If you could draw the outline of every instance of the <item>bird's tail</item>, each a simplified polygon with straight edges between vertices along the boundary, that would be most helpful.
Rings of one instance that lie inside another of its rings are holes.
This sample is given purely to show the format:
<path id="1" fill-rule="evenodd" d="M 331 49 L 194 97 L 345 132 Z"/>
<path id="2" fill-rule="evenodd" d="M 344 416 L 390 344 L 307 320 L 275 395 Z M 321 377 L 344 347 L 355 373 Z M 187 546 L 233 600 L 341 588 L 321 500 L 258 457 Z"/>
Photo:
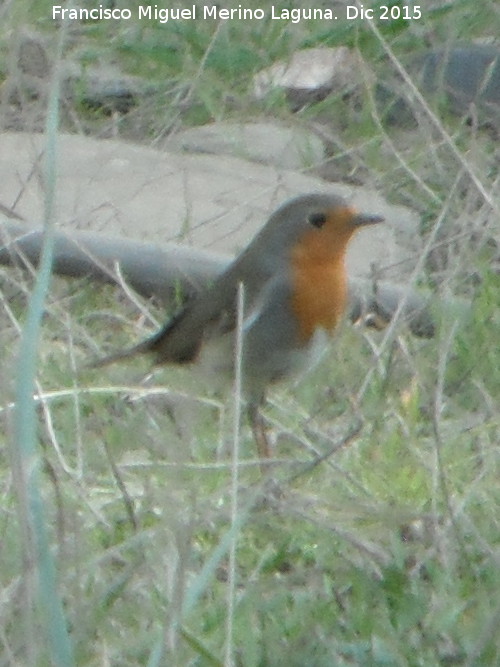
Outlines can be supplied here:
<path id="1" fill-rule="evenodd" d="M 202 341 L 201 328 L 196 336 L 189 337 L 175 334 L 179 323 L 185 315 L 183 310 L 178 315 L 169 320 L 161 329 L 146 339 L 131 347 L 97 359 L 87 364 L 87 368 L 98 368 L 127 359 L 136 355 L 150 353 L 153 357 L 153 363 L 158 364 L 172 363 L 177 364 L 183 364 L 193 362 L 197 355 Z"/>
<path id="2" fill-rule="evenodd" d="M 150 352 L 152 348 L 152 339 L 149 338 L 127 349 L 117 351 L 109 355 L 104 356 L 91 361 L 84 366 L 87 368 L 100 368 L 129 358 L 139 354 Z"/>

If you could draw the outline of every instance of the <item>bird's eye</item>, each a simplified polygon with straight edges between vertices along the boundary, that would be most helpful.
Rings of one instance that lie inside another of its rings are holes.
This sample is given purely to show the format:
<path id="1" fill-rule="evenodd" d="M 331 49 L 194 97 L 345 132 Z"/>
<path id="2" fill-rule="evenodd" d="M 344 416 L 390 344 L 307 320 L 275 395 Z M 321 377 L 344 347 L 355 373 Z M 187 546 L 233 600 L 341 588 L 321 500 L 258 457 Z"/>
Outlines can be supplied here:
<path id="1" fill-rule="evenodd" d="M 310 214 L 308 218 L 308 222 L 312 225 L 318 228 L 321 228 L 325 223 L 327 219 L 327 217 L 325 213 L 319 212 L 315 212 Z"/>

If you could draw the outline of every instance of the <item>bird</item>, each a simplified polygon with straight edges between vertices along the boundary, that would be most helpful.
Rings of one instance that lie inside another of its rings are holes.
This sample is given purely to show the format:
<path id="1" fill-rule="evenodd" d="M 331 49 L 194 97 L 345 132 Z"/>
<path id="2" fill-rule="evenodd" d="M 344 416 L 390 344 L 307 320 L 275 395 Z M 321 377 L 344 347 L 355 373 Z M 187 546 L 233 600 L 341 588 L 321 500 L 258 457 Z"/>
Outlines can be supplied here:
<path id="1" fill-rule="evenodd" d="M 243 290 L 242 351 L 241 367 L 243 394 L 247 404 L 248 418 L 261 460 L 271 457 L 265 424 L 260 411 L 269 386 L 294 376 L 312 367 L 341 321 L 346 308 L 347 298 L 346 250 L 351 239 L 360 228 L 382 222 L 384 218 L 378 214 L 360 212 L 339 195 L 332 193 L 311 193 L 294 197 L 283 204 L 275 211 L 249 244 L 214 281 L 197 292 L 154 334 L 130 348 L 113 353 L 92 363 L 92 367 L 100 367 L 140 354 L 151 354 L 156 365 L 207 363 L 219 374 L 228 375 L 233 371 L 238 290 Z"/>

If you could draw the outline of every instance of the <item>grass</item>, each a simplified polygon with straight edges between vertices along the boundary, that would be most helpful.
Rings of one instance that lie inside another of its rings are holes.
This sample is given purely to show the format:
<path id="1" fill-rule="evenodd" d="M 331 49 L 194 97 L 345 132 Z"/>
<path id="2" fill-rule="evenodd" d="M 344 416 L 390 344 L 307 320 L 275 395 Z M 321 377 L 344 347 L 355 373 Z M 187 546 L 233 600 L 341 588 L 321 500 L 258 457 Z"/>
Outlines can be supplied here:
<path id="1" fill-rule="evenodd" d="M 495 223 L 479 186 L 496 197 L 498 170 L 492 138 L 445 114 L 438 117 L 444 133 L 424 115 L 412 132 L 384 125 L 368 96 L 361 105 L 333 98 L 303 110 L 298 119 L 306 124 L 331 113 L 331 132 L 363 169 L 364 181 L 421 212 L 424 240 L 442 213 L 444 222 L 417 279 L 443 297 L 450 292 L 472 300 L 471 316 L 463 325 L 443 315 L 435 340 L 418 340 L 399 328 L 384 342 L 384 333 L 344 328 L 325 363 L 296 387 L 276 389 L 266 412 L 278 443 L 273 485 L 260 477 L 248 428 L 242 425 L 237 487 L 228 444 L 232 439 L 231 402 L 209 394 L 190 375 L 168 368 L 141 385 L 147 366 L 141 361 L 99 372 L 81 370 L 85 358 L 99 346 L 138 338 L 138 326 L 111 325 L 107 312 L 134 319 L 137 310 L 106 287 L 97 293 L 93 285 L 55 280 L 45 311 L 37 374 L 39 455 L 43 464 L 41 492 L 50 544 L 58 567 L 58 586 L 68 620 L 77 664 L 274 665 L 500 665 L 499 619 L 498 512 L 500 368 L 498 346 L 500 295 L 494 235 Z M 368 31 L 345 26 L 329 32 L 320 24 L 289 26 L 271 22 L 257 27 L 237 22 L 216 32 L 211 24 L 155 26 L 88 24 L 71 45 L 89 66 L 101 60 L 119 61 L 128 73 L 151 79 L 160 90 L 119 121 L 119 134 L 149 142 L 169 128 L 228 118 L 243 119 L 257 114 L 293 120 L 281 95 L 261 103 L 250 100 L 251 74 L 301 46 L 357 44 L 375 70 L 385 57 L 381 42 Z M 0 664 L 52 664 L 40 616 L 31 619 L 29 642 L 19 621 L 28 566 L 21 561 L 22 537 L 15 522 L 17 503 L 8 455 L 0 453 L 1 489 Z M 422 23 L 383 26 L 382 35 L 400 62 L 426 40 L 496 36 L 498 21 L 495 4 L 464 1 L 430 10 Z M 5 268 L 2 272 L 2 359 L 1 416 L 8 434 L 18 332 L 32 283 L 26 274 Z M 5 17 L 7 25 L 30 24 L 51 35 L 45 3 L 15 3 Z M 106 135 L 114 121 L 104 114 L 90 114 L 76 99 L 71 119 L 96 135 Z M 76 131 L 67 117 L 63 129 Z M 328 455 L 314 464 L 316 453 Z"/>

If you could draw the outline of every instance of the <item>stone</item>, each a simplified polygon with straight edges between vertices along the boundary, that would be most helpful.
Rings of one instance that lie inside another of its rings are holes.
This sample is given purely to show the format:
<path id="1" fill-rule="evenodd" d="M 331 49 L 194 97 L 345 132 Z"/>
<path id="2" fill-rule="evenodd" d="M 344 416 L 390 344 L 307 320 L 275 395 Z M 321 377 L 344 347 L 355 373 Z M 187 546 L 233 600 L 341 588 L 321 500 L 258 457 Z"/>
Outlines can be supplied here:
<path id="1" fill-rule="evenodd" d="M 242 123 L 220 122 L 185 130 L 167 139 L 162 147 L 172 151 L 183 151 L 189 153 L 200 153 L 228 155 L 287 169 L 302 169 L 320 164 L 325 156 L 325 149 L 322 140 L 314 134 L 304 129 L 271 122 Z"/>
<path id="2" fill-rule="evenodd" d="M 406 65 L 408 72 L 413 76 L 417 86 L 432 103 L 434 98 L 446 102 L 449 112 L 461 116 L 475 116 L 480 124 L 488 124 L 500 128 L 500 49 L 492 45 L 467 44 L 446 49 L 433 49 L 417 55 Z M 392 82 L 389 76 L 386 81 L 377 84 L 377 100 L 386 120 L 397 125 L 408 125 L 415 122 L 415 109 L 419 108 L 411 93 L 401 95 L 401 84 Z"/>
<path id="3" fill-rule="evenodd" d="M 289 60 L 282 60 L 277 62 L 270 67 L 257 73 L 254 77 L 254 94 L 259 100 L 275 89 L 284 89 L 291 104 L 296 108 L 311 102 L 318 101 L 324 98 L 334 90 L 351 89 L 356 82 L 356 74 L 359 70 L 359 63 L 357 54 L 346 46 L 333 48 L 327 47 L 318 47 L 300 50 L 292 54 Z"/>
<path id="4" fill-rule="evenodd" d="M 173 241 L 219 252 L 236 253 L 247 244 L 272 211 L 290 197 L 309 192 L 337 192 L 360 209 L 384 215 L 388 223 L 362 231 L 350 246 L 347 264 L 351 275 L 368 276 L 375 268 L 378 277 L 386 279 L 408 275 L 414 266 L 420 247 L 418 231 L 420 216 L 406 207 L 390 205 L 377 191 L 339 183 L 328 183 L 319 178 L 226 156 L 174 154 L 114 140 L 99 140 L 82 136 L 61 134 L 57 141 L 57 173 L 55 216 L 57 227 L 101 232 L 160 243 Z M 42 154 L 45 144 L 43 135 L 20 133 L 2 133 L 0 137 L 0 181 L 2 185 L 1 204 L 35 225 L 41 224 L 44 204 Z"/>

